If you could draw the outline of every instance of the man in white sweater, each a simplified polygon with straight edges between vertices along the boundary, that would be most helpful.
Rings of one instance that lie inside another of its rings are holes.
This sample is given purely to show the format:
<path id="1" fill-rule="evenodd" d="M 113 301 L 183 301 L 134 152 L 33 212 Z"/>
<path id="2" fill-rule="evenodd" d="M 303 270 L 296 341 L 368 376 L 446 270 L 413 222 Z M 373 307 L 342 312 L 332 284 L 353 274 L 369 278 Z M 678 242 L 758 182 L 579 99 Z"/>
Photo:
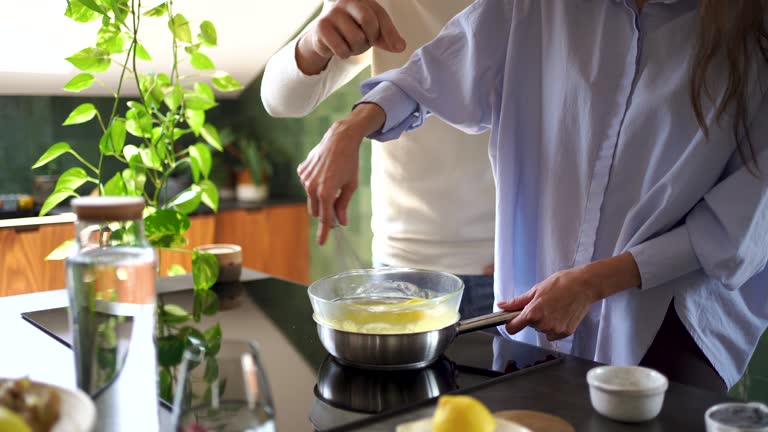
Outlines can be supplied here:
<path id="1" fill-rule="evenodd" d="M 488 135 L 467 135 L 431 116 L 420 129 L 406 133 L 397 141 L 373 144 L 371 181 L 372 203 L 373 258 L 376 265 L 400 266 L 449 272 L 460 276 L 466 284 L 460 313 L 465 317 L 489 313 L 493 303 L 494 183 L 487 152 Z M 447 21 L 470 4 L 471 0 L 325 0 L 321 14 L 292 41 L 271 58 L 265 69 L 261 90 L 262 100 L 267 111 L 274 117 L 299 117 L 309 114 L 323 100 L 370 64 L 374 75 L 404 65 L 414 51 L 435 37 Z M 334 223 L 332 216 L 323 215 L 317 241 L 324 244 L 328 228 Z M 353 190 L 342 190 L 340 200 L 349 199 Z M 337 215 L 342 224 L 348 223 L 346 213 Z M 314 216 L 320 216 L 320 209 L 310 209 Z"/>

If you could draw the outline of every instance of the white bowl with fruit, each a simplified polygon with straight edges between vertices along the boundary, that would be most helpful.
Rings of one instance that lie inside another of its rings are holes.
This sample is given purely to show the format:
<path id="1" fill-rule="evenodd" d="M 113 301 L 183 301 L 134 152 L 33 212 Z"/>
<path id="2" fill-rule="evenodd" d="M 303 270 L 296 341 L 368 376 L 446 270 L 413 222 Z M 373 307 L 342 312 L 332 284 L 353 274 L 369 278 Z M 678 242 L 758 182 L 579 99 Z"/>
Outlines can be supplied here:
<path id="1" fill-rule="evenodd" d="M 96 409 L 90 398 L 80 390 L 61 387 L 23 379 L 0 379 L 0 431 L 7 432 L 89 432 L 93 429 L 96 418 Z"/>

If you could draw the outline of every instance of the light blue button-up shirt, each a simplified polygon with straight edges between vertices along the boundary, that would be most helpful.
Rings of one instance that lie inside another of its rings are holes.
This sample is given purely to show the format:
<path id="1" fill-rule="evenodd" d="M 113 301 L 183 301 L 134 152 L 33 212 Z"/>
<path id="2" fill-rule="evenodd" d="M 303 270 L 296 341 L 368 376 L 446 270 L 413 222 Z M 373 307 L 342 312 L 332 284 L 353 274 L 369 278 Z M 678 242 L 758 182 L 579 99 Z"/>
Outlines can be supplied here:
<path id="1" fill-rule="evenodd" d="M 768 131 L 768 73 L 762 64 L 752 68 L 747 104 L 752 139 L 763 178 L 752 176 L 739 160 L 728 117 L 718 125 L 715 106 L 705 99 L 704 114 L 710 130 L 708 140 L 696 121 L 689 100 L 690 61 L 697 32 L 697 1 L 650 1 L 639 15 L 633 0 L 479 0 L 450 22 L 435 40 L 415 53 L 407 65 L 363 83 L 364 100 L 381 105 L 388 115 L 383 129 L 371 137 L 384 142 L 420 125 L 431 113 L 471 134 L 491 129 L 489 153 L 497 184 L 496 265 L 495 295 L 498 301 L 518 296 L 556 271 L 631 251 L 641 272 L 642 287 L 622 292 L 595 304 L 572 337 L 557 347 L 583 357 L 614 364 L 637 364 L 650 346 L 672 301 L 684 325 L 730 387 L 739 379 L 768 321 Z M 710 91 L 718 98 L 723 94 L 726 69 L 720 62 L 710 69 Z M 547 346 L 546 338 L 529 328 L 513 337 L 525 342 Z"/>

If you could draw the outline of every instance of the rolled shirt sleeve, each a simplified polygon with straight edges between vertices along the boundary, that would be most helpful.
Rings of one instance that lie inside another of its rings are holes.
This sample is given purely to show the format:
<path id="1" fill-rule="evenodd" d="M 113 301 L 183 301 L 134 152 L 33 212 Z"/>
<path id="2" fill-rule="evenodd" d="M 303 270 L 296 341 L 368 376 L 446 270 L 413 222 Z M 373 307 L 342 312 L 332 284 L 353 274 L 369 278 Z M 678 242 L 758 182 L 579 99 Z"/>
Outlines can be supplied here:
<path id="1" fill-rule="evenodd" d="M 511 2 L 501 2 L 494 0 L 478 0 L 448 22 L 441 32 L 434 40 L 417 50 L 406 65 L 399 69 L 388 71 L 364 82 L 361 87 L 364 97 L 360 102 L 376 103 L 383 108 L 387 116 L 386 124 L 382 130 L 373 134 L 372 138 L 382 141 L 394 139 L 407 130 L 420 126 L 428 115 L 433 114 L 462 131 L 473 134 L 482 133 L 491 126 L 493 107 L 498 94 L 500 77 L 503 71 L 505 51 L 512 11 Z"/>

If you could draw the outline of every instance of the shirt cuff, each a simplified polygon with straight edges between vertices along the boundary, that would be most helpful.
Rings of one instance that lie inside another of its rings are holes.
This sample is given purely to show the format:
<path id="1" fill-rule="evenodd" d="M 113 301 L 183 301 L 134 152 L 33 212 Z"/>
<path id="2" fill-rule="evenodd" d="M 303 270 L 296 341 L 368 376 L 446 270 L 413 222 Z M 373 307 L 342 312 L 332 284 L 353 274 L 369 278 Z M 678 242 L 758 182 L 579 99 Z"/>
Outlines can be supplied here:
<path id="1" fill-rule="evenodd" d="M 652 239 L 630 248 L 629 251 L 633 256 L 637 264 L 641 278 L 641 289 L 649 289 L 663 284 L 700 268 L 701 265 L 696 255 L 691 242 L 687 226 L 684 224 Z"/>
<path id="2" fill-rule="evenodd" d="M 403 132 L 419 127 L 423 122 L 423 115 L 418 111 L 418 103 L 397 86 L 389 82 L 382 82 L 369 90 L 364 86 L 361 90 L 366 94 L 354 105 L 356 106 L 362 103 L 373 103 L 379 106 L 385 111 L 386 117 L 385 122 L 382 128 L 367 137 L 379 141 L 387 141 L 399 138 Z"/>

